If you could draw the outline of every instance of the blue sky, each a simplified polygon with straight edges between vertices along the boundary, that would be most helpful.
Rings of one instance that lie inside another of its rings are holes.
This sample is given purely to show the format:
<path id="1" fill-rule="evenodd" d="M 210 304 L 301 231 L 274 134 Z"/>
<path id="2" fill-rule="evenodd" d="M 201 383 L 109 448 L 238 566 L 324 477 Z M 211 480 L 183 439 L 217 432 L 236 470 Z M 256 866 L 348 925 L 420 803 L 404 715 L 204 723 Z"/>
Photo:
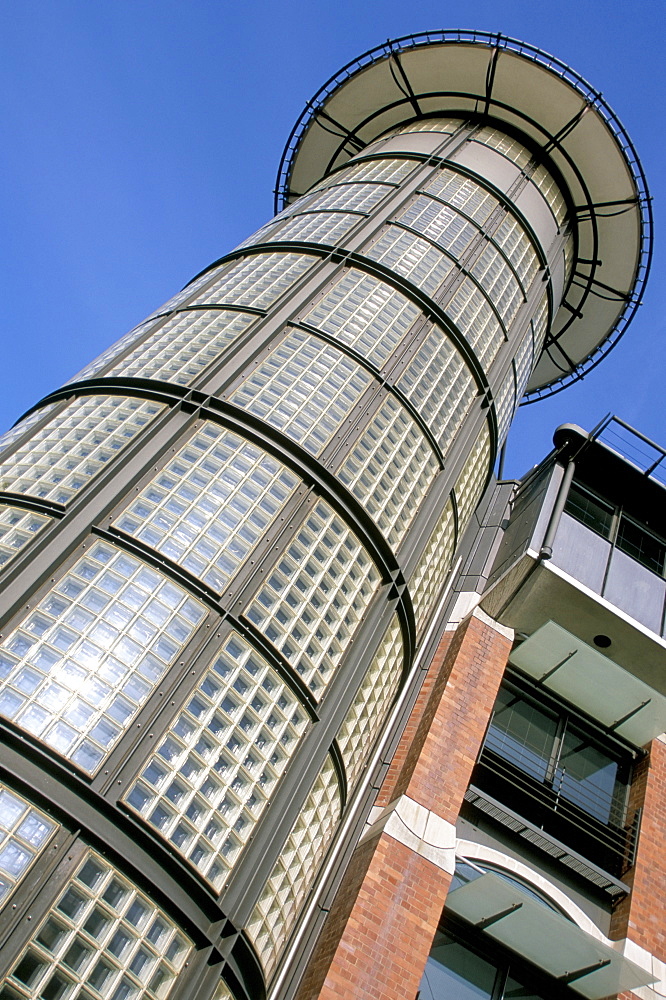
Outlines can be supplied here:
<path id="1" fill-rule="evenodd" d="M 519 475 L 549 451 L 554 427 L 570 420 L 590 429 L 609 409 L 666 445 L 666 409 L 663 398 L 666 352 L 665 258 L 659 238 L 666 187 L 664 164 L 664 7 L 658 0 L 626 2 L 526 0 L 469 0 L 460 8 L 428 0 L 363 2 L 319 0 L 208 0 L 23 0 L 0 9 L 0 91 L 3 153 L 0 162 L 0 221 L 4 250 L 0 272 L 4 358 L 0 430 L 10 425 L 34 402 L 67 379 L 211 262 L 232 248 L 271 215 L 275 176 L 283 145 L 305 103 L 331 74 L 357 55 L 391 37 L 434 28 L 475 28 L 513 35 L 549 51 L 572 66 L 598 88 L 622 120 L 641 157 L 654 199 L 657 241 L 653 271 L 643 305 L 621 344 L 580 385 L 520 411 L 509 438 L 506 474 Z"/>

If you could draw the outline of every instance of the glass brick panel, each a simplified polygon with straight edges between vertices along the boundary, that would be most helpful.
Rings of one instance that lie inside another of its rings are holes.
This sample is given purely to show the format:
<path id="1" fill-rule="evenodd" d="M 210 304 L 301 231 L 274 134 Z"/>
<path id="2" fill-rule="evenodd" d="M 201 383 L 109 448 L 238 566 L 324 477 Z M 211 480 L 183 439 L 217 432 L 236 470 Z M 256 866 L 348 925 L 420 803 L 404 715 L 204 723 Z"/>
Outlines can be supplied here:
<path id="1" fill-rule="evenodd" d="M 438 245 L 449 252 L 455 259 L 459 259 L 475 238 L 479 236 L 479 229 L 453 209 L 425 195 L 418 195 L 399 217 L 397 221 L 425 235 Z"/>
<path id="2" fill-rule="evenodd" d="M 299 330 L 292 330 L 264 360 L 248 375 L 231 396 L 231 402 L 257 415 L 296 441 L 312 454 L 318 455 L 331 440 L 343 421 L 373 380 L 370 374 L 333 346 Z"/>
<path id="3" fill-rule="evenodd" d="M 424 550 L 409 582 L 409 586 L 415 613 L 417 632 L 419 638 L 450 571 L 456 543 L 455 522 L 452 502 L 449 498 Z"/>
<path id="4" fill-rule="evenodd" d="M 91 774 L 125 730 L 168 667 L 173 663 L 204 616 L 204 607 L 159 572 L 105 542 L 96 541 L 0 645 L 0 712 Z"/>
<path id="5" fill-rule="evenodd" d="M 505 438 L 514 412 L 516 400 L 515 387 L 515 378 L 513 369 L 509 369 L 495 399 L 495 403 L 498 425 L 498 444 L 501 445 Z"/>
<path id="6" fill-rule="evenodd" d="M 255 255 L 236 262 L 226 268 L 206 289 L 193 299 L 190 305 L 201 304 L 226 304 L 245 305 L 260 309 L 269 309 L 314 263 L 313 258 L 301 254 L 273 253 Z"/>
<path id="7" fill-rule="evenodd" d="M 261 538 L 300 481 L 279 462 L 254 445 L 213 423 L 206 422 L 168 464 L 116 520 L 116 526 L 173 560 L 220 593 Z"/>
<path id="8" fill-rule="evenodd" d="M 523 170 L 530 162 L 532 157 L 528 150 L 516 140 L 509 138 L 506 134 L 490 127 L 486 127 L 478 130 L 473 136 L 474 140 L 497 150 L 504 155 Z"/>
<path id="9" fill-rule="evenodd" d="M 103 1000 L 166 1000 L 193 949 L 193 943 L 155 903 L 99 855 L 90 851 L 46 917 L 36 929 L 30 942 L 1 985 L 12 985 L 16 992 L 7 995 L 46 1000 L 92 1000 L 97 997 Z"/>
<path id="10" fill-rule="evenodd" d="M 170 298 L 166 303 L 152 313 L 148 319 L 152 319 L 167 314 L 192 297 L 197 290 L 201 289 L 210 282 L 223 270 L 229 265 L 223 264 L 218 268 L 212 268 L 190 282 L 178 293 Z"/>
<path id="11" fill-rule="evenodd" d="M 247 932 L 267 973 L 272 971 L 285 941 L 295 922 L 303 902 L 314 880 L 338 824 L 341 813 L 341 803 L 339 785 L 333 761 L 328 757 L 302 810 L 287 839 L 281 854 L 250 917 L 247 927 Z"/>
<path id="12" fill-rule="evenodd" d="M 0 781 L 0 905 L 2 905 L 16 885 L 20 883 L 37 857 L 43 852 L 54 832 L 58 829 L 57 824 L 42 811 L 36 808 L 26 799 L 11 789 L 4 783 Z"/>
<path id="13" fill-rule="evenodd" d="M 136 326 L 80 371 L 65 384 L 87 380 L 105 368 L 116 358 L 130 348 L 133 343 L 143 338 L 150 328 L 160 321 L 156 318 L 152 318 Z"/>
<path id="14" fill-rule="evenodd" d="M 390 193 L 392 189 L 386 185 L 375 183 L 368 183 L 354 182 L 352 183 L 340 183 L 329 188 L 307 203 L 308 211 L 341 210 L 369 213 L 371 209 Z"/>
<path id="15" fill-rule="evenodd" d="M 528 327 L 527 332 L 522 341 L 516 353 L 514 361 L 516 373 L 517 393 L 516 392 L 517 400 L 521 399 L 530 376 L 533 366 L 533 339 L 531 327 Z"/>
<path id="16" fill-rule="evenodd" d="M 457 290 L 444 307 L 474 351 L 482 364 L 487 367 L 495 357 L 505 340 L 504 332 L 498 319 L 485 296 L 469 278 L 464 278 Z"/>
<path id="17" fill-rule="evenodd" d="M 391 396 L 383 401 L 338 471 L 337 476 L 360 501 L 394 549 L 398 547 L 440 467 L 430 445 L 408 412 Z"/>
<path id="18" fill-rule="evenodd" d="M 234 1000 L 234 996 L 226 983 L 221 979 L 213 995 L 212 1000 Z"/>
<path id="19" fill-rule="evenodd" d="M 308 717 L 293 693 L 276 672 L 238 633 L 231 631 L 180 715 L 125 797 L 127 801 L 220 891 L 272 794 L 287 763 L 293 755 L 308 724 Z"/>
<path id="20" fill-rule="evenodd" d="M 532 320 L 532 324 L 534 341 L 534 351 L 535 359 L 539 358 L 548 329 L 548 296 L 546 291 L 544 294 L 536 310 Z"/>
<path id="21" fill-rule="evenodd" d="M 482 225 L 499 206 L 498 200 L 481 186 L 470 179 L 447 168 L 443 168 L 435 176 L 423 189 L 460 211 Z"/>
<path id="22" fill-rule="evenodd" d="M 476 394 L 476 385 L 470 370 L 457 350 L 439 327 L 433 326 L 406 369 L 398 380 L 397 384 L 427 423 L 445 454 L 453 437 L 469 409 Z"/>
<path id="23" fill-rule="evenodd" d="M 350 268 L 324 296 L 322 300 L 304 317 L 309 323 L 335 336 L 344 343 L 354 348 L 377 368 L 381 368 L 416 321 L 422 314 L 418 307 L 389 285 L 371 276 Z"/>
<path id="24" fill-rule="evenodd" d="M 529 287 L 538 270 L 539 262 L 535 249 L 519 221 L 508 214 L 492 236 L 493 242 L 503 250 L 517 273 L 525 288 Z"/>
<path id="25" fill-rule="evenodd" d="M 574 247 L 572 235 L 569 235 L 564 244 L 565 270 L 565 280 L 568 280 L 570 276 L 574 258 Z"/>
<path id="26" fill-rule="evenodd" d="M 297 529 L 293 539 L 266 575 L 266 580 L 254 596 L 246 612 L 248 617 L 291 663 L 317 697 L 321 696 L 330 681 L 380 582 L 380 575 L 361 543 L 327 504 L 320 500 Z"/>
<path id="27" fill-rule="evenodd" d="M 428 295 L 432 297 L 455 267 L 454 262 L 431 244 L 410 232 L 391 226 L 382 235 L 365 253 L 370 258 L 380 262 L 414 283 Z"/>
<path id="28" fill-rule="evenodd" d="M 543 196 L 548 204 L 559 226 L 562 226 L 566 217 L 566 203 L 561 193 L 554 180 L 544 166 L 541 165 L 536 167 L 530 178 Z"/>
<path id="29" fill-rule="evenodd" d="M 402 634 L 397 614 L 393 619 L 373 659 L 355 698 L 337 735 L 337 739 L 346 770 L 348 789 L 353 789 L 384 722 L 386 716 L 399 687 L 403 669 L 403 651 Z"/>
<path id="30" fill-rule="evenodd" d="M 37 423 L 43 419 L 58 404 L 52 403 L 33 412 L 19 422 L 0 436 L 0 454 L 8 449 L 12 444 Z M 1 489 L 7 489 L 3 485 Z"/>
<path id="31" fill-rule="evenodd" d="M 107 374 L 166 380 L 181 385 L 190 385 L 206 367 L 219 358 L 223 351 L 258 319 L 256 315 L 227 310 L 197 310 L 177 312 L 117 365 L 110 370 Z"/>
<path id="32" fill-rule="evenodd" d="M 344 177 L 344 181 L 353 180 L 362 180 L 398 184 L 413 171 L 418 164 L 413 161 L 401 159 L 378 159 L 355 164 L 347 168 L 344 173 L 333 175 L 339 178 Z"/>
<path id="33" fill-rule="evenodd" d="M 415 132 L 441 132 L 451 134 L 455 132 L 464 123 L 459 119 L 428 118 L 415 121 L 408 125 L 395 130 L 394 134 L 407 134 Z"/>
<path id="34" fill-rule="evenodd" d="M 0 504 L 0 566 L 4 567 L 53 519 L 48 516 L 30 511 L 12 505 Z"/>
<path id="35" fill-rule="evenodd" d="M 362 217 L 356 214 L 337 212 L 318 212 L 303 214 L 280 225 L 279 229 L 272 231 L 269 236 L 263 236 L 266 242 L 291 240 L 317 243 L 334 244 L 338 242 L 359 222 Z"/>
<path id="36" fill-rule="evenodd" d="M 481 497 L 490 470 L 491 454 L 491 440 L 488 426 L 485 422 L 472 449 L 454 487 L 458 510 L 459 531 L 461 536 L 472 514 Z"/>
<path id="37" fill-rule="evenodd" d="M 153 401 L 125 397 L 95 396 L 76 399 L 63 409 L 0 466 L 0 489 L 13 492 L 22 492 L 61 503 L 66 503 L 165 408 Z"/>
<path id="38" fill-rule="evenodd" d="M 481 254 L 471 267 L 471 272 L 480 284 L 502 318 L 507 329 L 515 317 L 524 299 L 522 291 L 519 284 L 510 268 L 498 250 L 492 243 L 488 243 Z"/>

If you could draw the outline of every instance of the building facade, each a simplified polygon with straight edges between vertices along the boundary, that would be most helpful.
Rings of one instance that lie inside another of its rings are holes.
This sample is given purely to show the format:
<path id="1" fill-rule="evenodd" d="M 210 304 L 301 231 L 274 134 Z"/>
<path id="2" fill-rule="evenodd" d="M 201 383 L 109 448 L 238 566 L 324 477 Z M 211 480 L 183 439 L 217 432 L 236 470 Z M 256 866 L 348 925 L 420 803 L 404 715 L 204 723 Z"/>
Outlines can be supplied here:
<path id="1" fill-rule="evenodd" d="M 436 951 L 453 933 L 462 956 L 475 892 L 532 920 L 534 905 L 564 921 L 555 904 L 515 898 L 501 863 L 485 864 L 503 837 L 492 827 L 522 779 L 525 802 L 562 786 L 548 836 L 566 844 L 584 882 L 607 894 L 600 904 L 575 903 L 610 941 L 600 913 L 606 903 L 633 924 L 626 862 L 635 860 L 636 830 L 588 858 L 599 826 L 626 827 L 621 795 L 638 800 L 636 732 L 620 732 L 604 765 L 599 709 L 548 693 L 539 763 L 523 766 L 509 746 L 522 722 L 502 724 L 498 697 L 512 720 L 540 700 L 529 688 L 545 647 L 587 640 L 565 617 L 514 619 L 514 609 L 539 582 L 572 479 L 570 434 L 536 480 L 558 496 L 534 569 L 513 515 L 534 484 L 496 484 L 491 473 L 519 401 L 557 391 L 595 365 L 623 333 L 641 299 L 650 259 L 650 206 L 639 160 L 613 112 L 583 79 L 544 53 L 500 36 L 443 32 L 403 39 L 366 54 L 323 87 L 294 129 L 281 164 L 276 217 L 24 417 L 1 441 L 0 725 L 2 729 L 0 887 L 4 909 L 0 998 L 232 998 L 415 995 L 425 966 L 442 970 Z M 618 770 L 610 805 L 580 806 L 590 782 L 563 777 L 562 754 L 574 756 L 581 774 Z M 620 985 L 638 986 L 640 963 L 593 953 Z M 626 499 L 611 502 L 613 560 Z M 561 799 L 593 824 L 562 819 Z M 571 749 L 583 730 L 597 756 Z M 565 491 L 553 485 L 566 455 Z M 585 940 L 574 934 L 572 949 L 587 956 Z M 450 921 L 437 930 L 446 893 Z"/>

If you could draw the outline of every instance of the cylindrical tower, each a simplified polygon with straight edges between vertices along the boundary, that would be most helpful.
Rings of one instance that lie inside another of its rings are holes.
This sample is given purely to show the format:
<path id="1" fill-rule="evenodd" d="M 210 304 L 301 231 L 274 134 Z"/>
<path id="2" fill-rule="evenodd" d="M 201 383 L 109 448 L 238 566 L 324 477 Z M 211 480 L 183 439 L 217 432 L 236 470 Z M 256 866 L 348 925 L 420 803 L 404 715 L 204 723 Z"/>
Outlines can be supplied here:
<path id="1" fill-rule="evenodd" d="M 279 176 L 278 215 L 26 416 L 1 442 L 0 515 L 4 586 L 0 606 L 0 722 L 7 747 L 1 763 L 0 899 L 5 908 L 1 997 L 259 998 L 274 979 L 324 860 L 368 782 L 368 763 L 404 684 L 519 400 L 556 391 L 596 363 L 625 329 L 640 299 L 649 263 L 649 206 L 643 174 L 630 142 L 599 94 L 555 59 L 510 39 L 476 33 L 438 32 L 386 44 L 349 65 L 309 103 L 288 144 Z"/>

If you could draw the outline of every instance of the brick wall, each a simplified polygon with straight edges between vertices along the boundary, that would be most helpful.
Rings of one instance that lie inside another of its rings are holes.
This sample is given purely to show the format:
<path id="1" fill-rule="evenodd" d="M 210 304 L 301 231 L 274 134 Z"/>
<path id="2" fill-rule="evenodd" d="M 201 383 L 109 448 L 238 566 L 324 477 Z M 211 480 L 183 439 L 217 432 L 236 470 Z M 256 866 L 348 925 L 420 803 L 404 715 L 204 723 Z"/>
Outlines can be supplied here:
<path id="1" fill-rule="evenodd" d="M 385 832 L 357 849 L 300 989 L 297 1000 L 414 1000 L 452 876 Z M 510 640 L 475 614 L 446 636 L 434 654 L 423 691 L 415 706 L 377 804 L 386 805 L 404 794 L 451 823 L 456 821 L 511 648 Z"/>
<path id="2" fill-rule="evenodd" d="M 632 788 L 631 800 L 642 800 L 643 812 L 634 868 L 624 878 L 632 887 L 632 892 L 619 903 L 614 912 L 611 925 L 611 937 L 618 939 L 628 938 L 648 951 L 661 961 L 666 961 L 666 922 L 664 918 L 666 895 L 666 745 L 659 740 L 654 740 L 650 747 L 649 757 L 639 765 Z"/>

